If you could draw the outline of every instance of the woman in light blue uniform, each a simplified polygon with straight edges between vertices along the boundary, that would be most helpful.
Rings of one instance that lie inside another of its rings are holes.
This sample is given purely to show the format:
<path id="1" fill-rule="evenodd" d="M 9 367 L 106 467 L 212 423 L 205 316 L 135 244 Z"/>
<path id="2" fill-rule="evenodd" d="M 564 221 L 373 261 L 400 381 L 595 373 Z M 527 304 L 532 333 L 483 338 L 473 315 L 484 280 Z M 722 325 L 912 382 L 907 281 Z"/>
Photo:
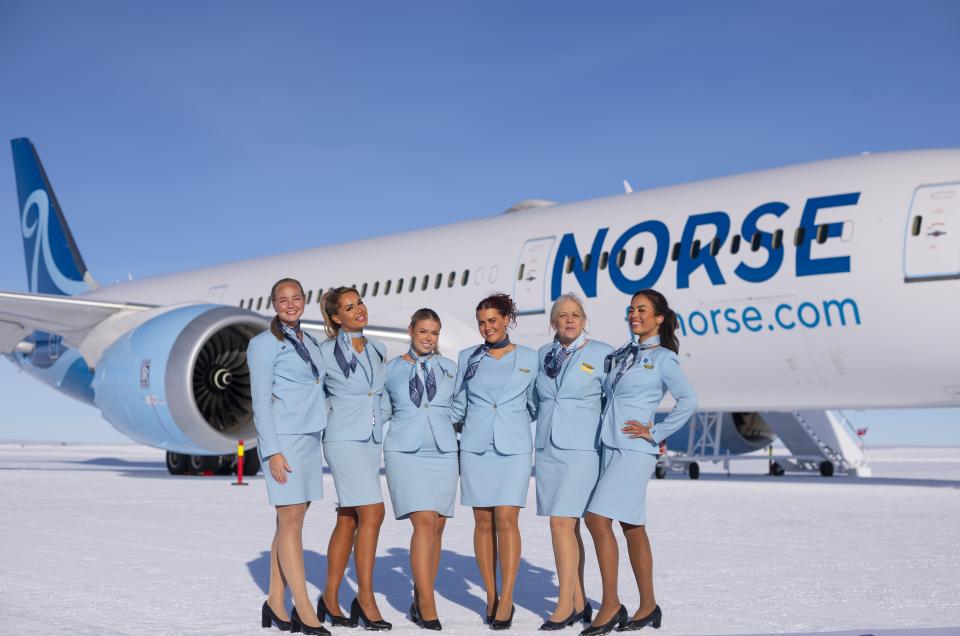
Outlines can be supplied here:
<path id="1" fill-rule="evenodd" d="M 549 516 L 559 583 L 558 603 L 552 615 L 539 629 L 547 631 L 560 630 L 579 621 L 591 623 L 592 609 L 586 601 L 583 586 L 584 552 L 580 528 L 580 522 L 599 476 L 600 460 L 597 441 L 604 381 L 604 360 L 613 348 L 602 342 L 587 339 L 584 330 L 587 318 L 581 301 L 575 294 L 564 294 L 556 300 L 551 310 L 550 323 L 556 334 L 554 341 L 540 349 L 536 387 L 539 406 L 535 440 L 535 462 L 537 515 Z"/>
<path id="2" fill-rule="evenodd" d="M 253 410 L 261 461 L 268 469 L 264 471 L 269 501 L 277 508 L 276 532 L 271 547 L 271 567 L 268 597 L 262 607 L 262 627 L 273 625 L 284 631 L 294 629 L 309 634 L 329 634 L 315 614 L 307 593 L 303 561 L 302 530 L 306 510 L 312 500 L 322 498 L 323 482 L 321 436 L 327 423 L 325 399 L 323 391 L 324 367 L 318 341 L 301 329 L 299 320 L 304 310 L 304 294 L 300 282 L 286 277 L 274 284 L 270 294 L 271 302 L 277 312 L 268 329 L 250 340 L 246 353 L 247 363 L 250 373 Z M 295 604 L 292 614 L 288 619 L 284 605 L 285 586 L 290 589 Z"/>
<path id="3" fill-rule="evenodd" d="M 481 301 L 476 309 L 477 325 L 485 343 L 464 350 L 459 355 L 454 421 L 464 421 L 461 437 L 461 504 L 473 507 L 475 520 L 474 542 L 475 554 L 487 595 L 487 619 L 492 629 L 510 629 L 514 611 L 513 592 L 520 561 L 521 541 L 518 523 L 519 511 L 525 504 L 531 473 L 531 443 L 530 423 L 536 416 L 534 389 L 537 372 L 537 354 L 532 349 L 510 343 L 507 331 L 516 321 L 516 306 L 507 294 L 495 294 Z M 496 586 L 496 567 L 497 555 L 500 563 L 502 588 L 498 597 Z"/>
<path id="4" fill-rule="evenodd" d="M 411 619 L 424 629 L 441 630 L 435 603 L 434 588 L 440 560 L 442 535 L 447 517 L 453 516 L 459 470 L 457 456 L 457 441 L 453 426 L 451 408 L 456 378 L 456 366 L 454 362 L 439 355 L 436 350 L 441 328 L 439 316 L 431 309 L 423 308 L 413 314 L 409 327 L 411 346 L 407 354 L 389 361 L 386 368 L 385 401 L 392 414 L 384 443 L 384 459 L 387 482 L 396 519 L 409 518 L 413 526 L 410 548 L 410 558 L 414 581 L 414 600 L 410 610 Z"/>
<path id="5" fill-rule="evenodd" d="M 338 499 L 337 520 L 329 542 L 327 584 L 318 604 L 317 615 L 329 615 L 333 624 L 355 626 L 362 620 L 366 629 L 387 630 L 393 626 L 382 619 L 373 594 L 373 577 L 376 549 L 384 513 L 380 480 L 383 428 L 382 398 L 386 349 L 382 343 L 365 337 L 362 331 L 368 320 L 366 307 L 355 288 L 339 287 L 324 293 L 320 302 L 328 338 L 321 346 L 326 371 L 325 386 L 329 399 L 328 425 L 324 433 L 323 451 L 331 470 Z M 350 619 L 345 618 L 340 611 L 338 594 L 351 551 L 354 555 L 357 574 L 358 592 L 350 606 Z"/>
<path id="6" fill-rule="evenodd" d="M 677 319 L 663 295 L 650 288 L 633 294 L 627 313 L 632 339 L 608 357 L 605 387 L 606 403 L 601 424 L 602 457 L 601 474 L 587 510 L 586 523 L 595 543 L 603 587 L 603 600 L 593 624 L 581 634 L 603 634 L 617 626 L 620 631 L 637 630 L 649 625 L 659 629 L 663 615 L 654 595 L 651 548 L 645 530 L 645 494 L 648 481 L 655 468 L 660 443 L 686 423 L 696 410 L 697 397 L 680 369 L 678 356 L 679 344 L 676 335 Z M 619 521 L 625 536 L 634 576 L 639 589 L 640 606 L 631 619 L 619 600 L 617 589 L 619 551 L 612 527 L 612 520 Z M 667 390 L 677 402 L 667 417 L 654 426 L 655 412 Z"/>

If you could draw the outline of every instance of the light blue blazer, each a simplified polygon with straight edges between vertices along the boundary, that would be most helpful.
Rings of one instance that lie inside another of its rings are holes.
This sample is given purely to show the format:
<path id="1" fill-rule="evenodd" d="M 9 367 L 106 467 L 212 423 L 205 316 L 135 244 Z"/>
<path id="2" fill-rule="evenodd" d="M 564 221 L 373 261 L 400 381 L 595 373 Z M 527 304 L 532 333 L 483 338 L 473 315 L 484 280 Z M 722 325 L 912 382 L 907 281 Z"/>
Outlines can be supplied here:
<path id="1" fill-rule="evenodd" d="M 281 451 L 277 435 L 307 434 L 322 431 L 327 425 L 327 407 L 323 388 L 325 364 L 320 350 L 306 335 L 303 341 L 320 373 L 320 382 L 316 382 L 310 367 L 297 353 L 292 344 L 287 341 L 279 341 L 268 329 L 254 337 L 249 343 L 246 354 L 251 381 L 252 403 L 260 456 L 264 459 Z"/>
<path id="2" fill-rule="evenodd" d="M 452 404 L 456 380 L 456 364 L 451 360 L 435 355 L 428 363 L 432 369 L 437 383 L 437 390 L 433 400 L 428 402 L 425 394 L 418 408 L 409 397 L 409 383 L 413 365 L 402 357 L 397 357 L 387 363 L 384 398 L 384 413 L 392 413 L 384 443 L 384 451 L 415 451 L 420 449 L 425 430 L 429 426 L 439 449 L 446 452 L 453 452 L 457 450 L 456 436 L 453 427 Z"/>
<path id="3" fill-rule="evenodd" d="M 583 346 L 572 354 L 564 363 L 560 375 L 551 379 L 544 370 L 544 360 L 553 347 L 553 342 L 540 348 L 536 392 L 539 404 L 535 440 L 535 448 L 539 450 L 545 448 L 548 442 L 561 449 L 594 450 L 598 447 L 598 429 L 601 417 L 601 406 L 605 382 L 604 360 L 613 350 L 611 346 L 599 341 L 587 340 Z"/>
<path id="4" fill-rule="evenodd" d="M 345 377 L 336 361 L 334 354 L 335 339 L 328 339 L 320 344 L 326 373 L 324 384 L 329 397 L 328 423 L 324 433 L 324 441 L 365 441 L 372 436 L 377 443 L 383 441 L 383 425 L 384 419 L 381 402 L 385 376 L 386 346 L 378 341 L 368 338 L 364 353 L 356 354 L 359 360 L 356 371 Z M 372 366 L 373 374 L 368 376 L 367 366 Z M 365 364 L 369 352 L 370 365 Z"/>
<path id="5" fill-rule="evenodd" d="M 537 353 L 528 347 L 516 345 L 512 375 L 499 391 L 492 393 L 484 383 L 482 370 L 466 382 L 463 378 L 471 355 L 479 345 L 462 350 L 459 354 L 456 393 L 453 409 L 453 421 L 465 421 L 461 436 L 461 449 L 477 453 L 486 452 L 492 440 L 496 450 L 505 455 L 532 453 L 530 422 L 535 419 L 537 410 L 535 392 L 538 358 Z"/>
<path id="6" fill-rule="evenodd" d="M 695 412 L 698 404 L 698 397 L 680 369 L 678 355 L 663 346 L 638 352 L 636 363 L 625 372 L 615 387 L 610 386 L 618 370 L 612 367 L 603 383 L 607 400 L 601 426 L 601 440 L 606 447 L 639 451 L 655 455 L 659 454 L 658 444 L 684 425 Z M 654 442 L 641 438 L 629 438 L 621 430 L 628 420 L 634 420 L 645 424 L 654 420 L 656 410 L 667 389 L 677 402 L 664 420 L 655 424 L 651 432 Z"/>

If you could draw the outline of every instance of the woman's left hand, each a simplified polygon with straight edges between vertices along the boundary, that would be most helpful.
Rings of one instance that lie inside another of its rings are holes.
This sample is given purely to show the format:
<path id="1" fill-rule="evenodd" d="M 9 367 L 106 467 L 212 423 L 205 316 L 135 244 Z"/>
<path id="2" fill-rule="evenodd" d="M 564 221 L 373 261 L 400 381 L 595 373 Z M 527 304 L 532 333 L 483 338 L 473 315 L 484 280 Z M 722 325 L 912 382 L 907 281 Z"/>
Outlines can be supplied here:
<path id="1" fill-rule="evenodd" d="M 626 436 L 632 439 L 643 438 L 655 444 L 651 432 L 653 425 L 652 421 L 644 424 L 634 420 L 628 420 L 622 430 Z"/>

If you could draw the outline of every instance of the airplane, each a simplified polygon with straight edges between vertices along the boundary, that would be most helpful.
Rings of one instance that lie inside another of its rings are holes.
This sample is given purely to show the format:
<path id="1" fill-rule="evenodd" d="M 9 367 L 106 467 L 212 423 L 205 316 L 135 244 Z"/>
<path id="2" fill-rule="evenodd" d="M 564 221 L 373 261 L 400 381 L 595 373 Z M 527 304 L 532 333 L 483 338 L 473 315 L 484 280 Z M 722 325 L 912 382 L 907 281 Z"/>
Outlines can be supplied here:
<path id="1" fill-rule="evenodd" d="M 0 292 L 0 351 L 17 366 L 54 389 L 96 407 L 110 424 L 133 440 L 165 450 L 171 474 L 228 469 L 238 439 L 256 442 L 244 348 L 272 317 L 268 293 L 274 280 L 288 276 L 301 280 L 307 292 L 303 327 L 323 336 L 319 299 L 324 290 L 340 285 L 355 286 L 368 305 L 371 325 L 365 333 L 386 342 L 393 356 L 406 351 L 409 315 L 422 306 L 436 309 L 443 321 L 442 349 L 449 354 L 479 342 L 472 308 L 491 291 L 510 292 L 521 311 L 512 340 L 536 348 L 550 340 L 549 305 L 562 293 L 573 292 L 584 298 L 589 336 L 617 346 L 627 339 L 624 310 L 633 292 L 652 286 L 665 294 L 678 314 L 682 367 L 699 394 L 700 412 L 667 444 L 675 454 L 656 469 L 659 478 L 670 468 L 699 476 L 698 460 L 721 460 L 769 447 L 778 436 L 794 454 L 770 463 L 773 475 L 792 469 L 869 475 L 860 445 L 843 420 L 842 409 L 943 407 L 960 405 L 960 301 L 960 149 L 914 150 L 840 158 L 634 192 L 569 203 L 532 199 L 486 218 L 100 286 L 88 270 L 32 142 L 22 137 L 12 143 L 29 292 Z M 256 453 L 248 454 L 248 472 L 257 470 Z"/>

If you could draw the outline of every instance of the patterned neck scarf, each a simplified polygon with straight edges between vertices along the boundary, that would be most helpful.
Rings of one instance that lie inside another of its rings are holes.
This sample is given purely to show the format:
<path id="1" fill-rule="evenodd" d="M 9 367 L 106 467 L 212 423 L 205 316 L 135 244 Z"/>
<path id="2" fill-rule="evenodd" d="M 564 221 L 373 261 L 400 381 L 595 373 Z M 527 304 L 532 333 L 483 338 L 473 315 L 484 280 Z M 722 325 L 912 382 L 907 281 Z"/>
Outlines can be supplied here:
<path id="1" fill-rule="evenodd" d="M 433 370 L 429 364 L 434 354 L 432 352 L 420 357 L 411 345 L 407 355 L 415 362 L 412 366 L 411 376 L 408 383 L 410 400 L 418 407 L 421 406 L 422 401 L 425 391 L 428 402 L 432 401 L 435 396 L 437 388 L 436 378 Z"/>
<path id="2" fill-rule="evenodd" d="M 319 370 L 313 361 L 309 351 L 300 339 L 300 335 L 305 336 L 313 342 L 315 346 L 319 346 L 316 339 L 308 333 L 302 331 L 300 327 L 300 322 L 298 321 L 295 327 L 291 327 L 281 321 L 278 321 L 284 338 L 292 344 L 295 350 L 302 360 L 309 364 L 316 382 L 319 382 Z"/>
<path id="3" fill-rule="evenodd" d="M 341 328 L 337 336 L 334 347 L 334 357 L 345 378 L 349 378 L 351 374 L 355 372 L 358 364 L 356 352 L 352 344 L 352 340 L 364 337 L 362 332 L 347 332 Z"/>
<path id="4" fill-rule="evenodd" d="M 467 369 L 464 376 L 464 381 L 469 380 L 476 375 L 480 362 L 490 349 L 502 349 L 510 345 L 509 333 L 500 342 L 493 344 L 485 343 L 474 350 L 468 360 Z"/>
<path id="5" fill-rule="evenodd" d="M 558 337 L 555 337 L 551 351 L 546 354 L 544 361 L 544 370 L 547 376 L 551 378 L 555 378 L 559 375 L 565 360 L 574 352 L 582 346 L 586 339 L 586 335 L 583 332 L 571 343 L 566 347 L 561 344 Z"/>
<path id="6" fill-rule="evenodd" d="M 660 336 L 656 335 L 640 343 L 638 335 L 634 334 L 629 342 L 610 355 L 609 358 L 612 362 L 612 366 L 619 366 L 618 371 L 611 385 L 615 387 L 625 372 L 635 364 L 640 351 L 650 349 L 660 345 Z"/>

